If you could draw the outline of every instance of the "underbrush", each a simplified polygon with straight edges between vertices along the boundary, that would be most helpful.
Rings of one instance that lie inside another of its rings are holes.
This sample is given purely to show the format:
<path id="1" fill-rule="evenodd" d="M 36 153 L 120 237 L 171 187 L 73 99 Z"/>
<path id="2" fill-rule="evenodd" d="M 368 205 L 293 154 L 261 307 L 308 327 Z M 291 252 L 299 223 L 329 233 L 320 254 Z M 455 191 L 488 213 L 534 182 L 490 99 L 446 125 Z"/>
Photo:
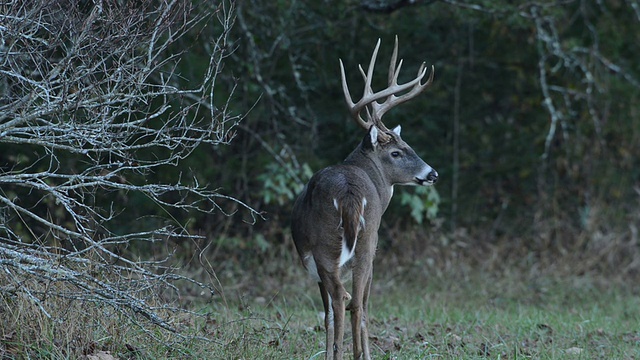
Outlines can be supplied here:
<path id="1" fill-rule="evenodd" d="M 161 328 L 140 314 L 133 311 L 125 311 L 108 306 L 101 302 L 75 300 L 63 297 L 65 293 L 70 294 L 75 290 L 62 284 L 31 284 L 28 288 L 39 295 L 29 294 L 21 290 L 10 293 L 0 294 L 0 359 L 60 359 L 113 360 L 113 358 L 133 359 L 160 358 L 178 358 L 193 352 L 192 344 L 196 339 L 209 340 L 200 336 L 194 336 L 193 324 L 197 316 L 189 310 L 176 311 L 177 307 L 164 301 L 151 291 L 146 301 L 155 306 L 156 313 L 170 320 L 169 325 L 178 331 L 172 332 Z"/>

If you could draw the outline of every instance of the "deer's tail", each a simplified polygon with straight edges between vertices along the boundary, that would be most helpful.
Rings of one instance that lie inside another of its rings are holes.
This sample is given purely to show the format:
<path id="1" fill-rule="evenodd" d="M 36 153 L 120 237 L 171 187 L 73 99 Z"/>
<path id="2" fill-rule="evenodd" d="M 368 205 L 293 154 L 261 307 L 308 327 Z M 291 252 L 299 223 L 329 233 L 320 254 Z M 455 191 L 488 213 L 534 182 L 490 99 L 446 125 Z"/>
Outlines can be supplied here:
<path id="1" fill-rule="evenodd" d="M 343 230 L 342 243 L 342 252 L 340 258 L 340 266 L 344 265 L 348 260 L 352 258 L 354 254 L 359 232 L 365 227 L 364 211 L 368 201 L 363 197 L 360 199 L 354 196 L 345 196 L 339 203 L 335 203 L 337 209 L 340 213 L 341 219 L 341 226 Z"/>

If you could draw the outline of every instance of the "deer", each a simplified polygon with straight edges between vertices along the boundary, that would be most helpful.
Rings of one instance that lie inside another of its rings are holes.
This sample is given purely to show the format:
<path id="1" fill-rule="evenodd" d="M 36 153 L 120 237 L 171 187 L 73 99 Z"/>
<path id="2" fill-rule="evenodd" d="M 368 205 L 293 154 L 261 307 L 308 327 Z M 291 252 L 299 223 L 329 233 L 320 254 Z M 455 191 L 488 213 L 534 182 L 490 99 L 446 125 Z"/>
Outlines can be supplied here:
<path id="1" fill-rule="evenodd" d="M 347 83 L 343 61 L 339 59 L 343 92 L 352 119 L 367 132 L 359 144 L 341 164 L 327 167 L 314 174 L 294 202 L 291 220 L 292 237 L 303 266 L 318 283 L 325 313 L 326 348 L 325 359 L 338 360 L 343 358 L 344 317 L 347 310 L 351 312 L 351 324 L 354 359 L 371 359 L 367 326 L 369 298 L 373 274 L 373 264 L 378 242 L 378 232 L 382 217 L 388 206 L 396 185 L 408 185 L 427 186 L 432 185 L 438 180 L 438 173 L 417 155 L 415 151 L 400 137 L 401 129 L 399 125 L 390 130 L 382 123 L 382 116 L 396 106 L 416 97 L 432 84 L 434 73 L 433 65 L 426 81 L 427 67 L 423 61 L 414 80 L 398 85 L 398 78 L 403 61 L 397 62 L 398 40 L 396 35 L 395 44 L 390 63 L 387 88 L 374 92 L 371 86 L 380 40 L 376 44 L 366 74 L 360 64 L 359 69 L 365 83 L 362 98 L 357 102 L 353 101 Z M 352 293 L 347 292 L 341 279 L 341 270 L 345 267 L 350 268 L 352 276 Z"/>

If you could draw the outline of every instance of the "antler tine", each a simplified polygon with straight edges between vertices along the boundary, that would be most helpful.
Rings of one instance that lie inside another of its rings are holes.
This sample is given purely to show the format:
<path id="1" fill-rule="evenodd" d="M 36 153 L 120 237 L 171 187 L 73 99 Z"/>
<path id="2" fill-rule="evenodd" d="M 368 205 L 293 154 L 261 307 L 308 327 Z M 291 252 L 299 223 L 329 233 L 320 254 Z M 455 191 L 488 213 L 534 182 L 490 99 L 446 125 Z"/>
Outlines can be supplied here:
<path id="1" fill-rule="evenodd" d="M 387 90 L 389 90 L 387 99 L 381 104 L 376 102 L 374 105 L 374 115 L 381 121 L 382 116 L 389 110 L 394 107 L 407 101 L 412 99 L 424 91 L 428 87 L 431 85 L 434 77 L 434 67 L 432 64 L 430 75 L 426 82 L 423 85 L 421 82 L 427 71 L 426 65 L 424 62 L 419 68 L 417 77 L 413 80 L 401 85 L 397 85 L 397 73 L 394 77 L 394 81 Z M 412 90 L 402 95 L 398 96 L 394 95 L 403 91 L 410 88 Z"/>
<path id="2" fill-rule="evenodd" d="M 402 65 L 402 58 L 398 67 L 397 72 L 395 67 L 397 62 L 398 46 L 398 38 L 396 34 L 395 39 L 394 49 L 393 51 L 390 63 L 388 77 L 388 84 L 396 83 L 397 79 L 397 75 L 399 72 L 400 68 Z"/>
<path id="3" fill-rule="evenodd" d="M 371 85 L 374 67 L 381 41 L 379 38 L 372 55 L 366 75 L 361 65 L 359 67 L 360 72 L 365 82 L 362 99 L 355 103 L 353 101 L 347 84 L 344 66 L 340 58 L 341 78 L 344 95 L 351 114 L 357 124 L 366 130 L 368 130 L 371 125 L 371 115 L 367 111 L 367 120 L 364 120 L 360 114 L 361 110 L 378 98 L 372 98 L 373 92 Z"/>
<path id="4" fill-rule="evenodd" d="M 366 97 L 366 95 L 370 95 L 374 93 L 373 92 L 371 86 L 375 64 L 377 57 L 378 51 L 381 43 L 381 39 L 379 38 L 374 49 L 372 56 L 370 60 L 369 66 L 367 71 L 367 75 L 365 79 L 365 90 L 364 88 L 365 95 L 363 95 L 363 101 Z"/>
<path id="5" fill-rule="evenodd" d="M 346 103 L 353 118 L 359 126 L 363 128 L 368 130 L 369 126 L 368 122 L 363 120 L 359 113 L 360 111 L 356 106 L 352 99 L 346 80 L 346 76 L 343 63 L 340 58 L 340 65 L 342 85 L 344 95 Z"/>

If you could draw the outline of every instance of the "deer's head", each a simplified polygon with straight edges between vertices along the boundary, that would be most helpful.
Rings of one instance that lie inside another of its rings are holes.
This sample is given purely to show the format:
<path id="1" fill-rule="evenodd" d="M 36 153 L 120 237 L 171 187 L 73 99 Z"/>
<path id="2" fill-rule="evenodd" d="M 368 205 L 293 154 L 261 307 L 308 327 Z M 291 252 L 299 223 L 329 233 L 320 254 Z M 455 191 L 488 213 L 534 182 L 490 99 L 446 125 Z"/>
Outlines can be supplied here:
<path id="1" fill-rule="evenodd" d="M 416 78 L 404 84 L 398 84 L 398 77 L 403 61 L 397 62 L 398 40 L 396 36 L 394 49 L 390 63 L 387 88 L 376 92 L 372 90 L 371 85 L 375 63 L 380 44 L 378 39 L 366 73 L 360 65 L 359 70 L 365 81 L 363 96 L 356 104 L 352 99 L 346 80 L 344 65 L 340 59 L 340 64 L 343 92 L 352 117 L 359 126 L 368 131 L 361 144 L 362 149 L 372 161 L 376 162 L 378 167 L 391 184 L 416 185 L 431 185 L 437 181 L 438 176 L 437 172 L 423 161 L 408 144 L 400 138 L 401 127 L 397 126 L 393 130 L 389 130 L 382 121 L 383 115 L 390 109 L 415 97 L 421 93 L 433 82 L 434 70 L 433 66 L 426 82 L 421 82 L 428 72 L 425 63 L 421 64 Z M 364 109 L 366 118 L 361 117 Z"/>

